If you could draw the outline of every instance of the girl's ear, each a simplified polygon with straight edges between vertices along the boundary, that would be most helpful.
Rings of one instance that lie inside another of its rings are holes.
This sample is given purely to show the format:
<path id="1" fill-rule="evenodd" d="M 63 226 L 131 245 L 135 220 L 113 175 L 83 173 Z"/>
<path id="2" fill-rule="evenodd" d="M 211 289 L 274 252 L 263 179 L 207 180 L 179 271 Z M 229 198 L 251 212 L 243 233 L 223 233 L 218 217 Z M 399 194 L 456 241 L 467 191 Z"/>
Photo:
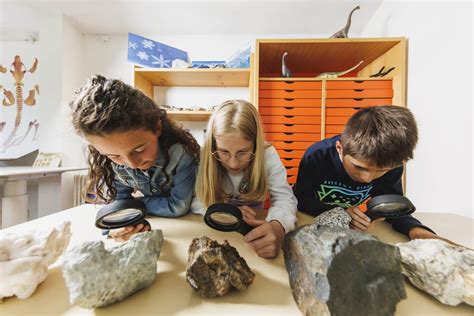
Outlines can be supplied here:
<path id="1" fill-rule="evenodd" d="M 160 137 L 162 132 L 162 126 L 161 119 L 159 122 L 158 120 L 156 133 L 157 137 Z"/>

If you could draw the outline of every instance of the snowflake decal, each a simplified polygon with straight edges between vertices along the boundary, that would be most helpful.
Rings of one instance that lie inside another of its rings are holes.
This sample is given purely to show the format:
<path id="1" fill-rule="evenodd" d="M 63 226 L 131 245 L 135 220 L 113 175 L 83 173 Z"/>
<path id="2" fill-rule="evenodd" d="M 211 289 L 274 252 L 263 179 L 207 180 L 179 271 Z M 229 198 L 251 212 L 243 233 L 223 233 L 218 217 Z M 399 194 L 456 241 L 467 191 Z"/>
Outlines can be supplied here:
<path id="1" fill-rule="evenodd" d="M 144 39 L 142 42 L 143 47 L 149 49 L 153 49 L 155 45 L 153 42 L 154 41 Z"/>
<path id="2" fill-rule="evenodd" d="M 134 49 L 134 50 L 138 48 L 137 43 L 136 43 L 129 41 L 128 44 L 128 48 L 130 48 Z"/>
<path id="3" fill-rule="evenodd" d="M 169 68 L 170 66 L 170 60 L 164 58 L 162 54 L 160 54 L 158 58 L 152 55 L 152 58 L 156 60 L 151 62 L 153 63 L 151 64 L 155 65 L 159 65 L 160 68 Z"/>
<path id="4" fill-rule="evenodd" d="M 140 51 L 137 53 L 137 57 L 138 57 L 142 60 L 147 60 L 149 59 L 149 55 L 145 52 L 144 51 Z"/>

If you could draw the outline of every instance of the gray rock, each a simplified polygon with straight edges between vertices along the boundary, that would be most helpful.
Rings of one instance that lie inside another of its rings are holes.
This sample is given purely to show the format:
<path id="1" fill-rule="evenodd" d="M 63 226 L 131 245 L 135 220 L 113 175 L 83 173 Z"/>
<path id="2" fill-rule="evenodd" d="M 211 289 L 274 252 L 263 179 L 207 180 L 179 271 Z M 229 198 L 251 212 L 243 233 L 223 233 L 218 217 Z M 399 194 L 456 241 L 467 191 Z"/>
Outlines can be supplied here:
<path id="1" fill-rule="evenodd" d="M 328 211 L 326 211 L 314 218 L 314 223 L 318 225 L 324 225 L 332 227 L 336 227 L 349 228 L 349 224 L 352 219 L 350 215 L 341 207 L 336 207 Z"/>
<path id="2" fill-rule="evenodd" d="M 210 297 L 223 296 L 232 289 L 245 290 L 252 282 L 255 276 L 248 266 L 246 262 L 238 253 L 236 249 L 228 244 L 226 239 L 222 245 L 212 240 L 205 236 L 193 239 L 189 249 L 188 266 L 186 272 L 186 278 L 189 284 L 203 297 Z"/>
<path id="3" fill-rule="evenodd" d="M 130 240 L 116 247 L 106 250 L 102 241 L 86 242 L 71 249 L 64 255 L 63 273 L 69 292 L 71 303 L 89 309 L 108 305 L 122 300 L 135 292 L 152 284 L 156 276 L 157 261 L 160 254 L 163 241 L 163 235 L 161 230 L 155 230 L 133 235 Z"/>
<path id="4" fill-rule="evenodd" d="M 296 302 L 303 315 L 393 315 L 397 303 L 406 297 L 401 271 L 400 255 L 397 247 L 383 243 L 374 237 L 363 233 L 339 227 L 318 226 L 313 224 L 300 227 L 286 235 L 283 245 L 285 264 L 289 274 L 290 285 Z"/>
<path id="5" fill-rule="evenodd" d="M 474 305 L 474 251 L 464 247 L 451 245 L 441 240 L 433 239 L 419 239 L 404 243 L 400 243 L 395 246 L 399 247 L 402 259 L 402 273 L 408 277 L 412 284 L 433 296 L 441 302 L 445 304 L 454 306 L 464 302 L 470 305 Z"/>

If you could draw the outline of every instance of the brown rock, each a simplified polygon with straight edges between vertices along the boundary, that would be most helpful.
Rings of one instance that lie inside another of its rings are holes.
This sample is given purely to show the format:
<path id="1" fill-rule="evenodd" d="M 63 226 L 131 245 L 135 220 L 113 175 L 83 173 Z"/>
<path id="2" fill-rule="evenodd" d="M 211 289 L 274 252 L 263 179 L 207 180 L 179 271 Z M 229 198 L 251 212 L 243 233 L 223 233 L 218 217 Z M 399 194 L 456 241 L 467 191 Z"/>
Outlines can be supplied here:
<path id="1" fill-rule="evenodd" d="M 252 282 L 255 276 L 248 266 L 245 260 L 240 256 L 235 248 L 229 245 L 226 239 L 222 245 L 212 240 L 205 236 L 193 239 L 188 252 L 188 265 L 186 273 L 186 278 L 189 284 L 203 297 L 210 297 L 223 296 L 234 288 L 238 290 L 245 290 Z"/>

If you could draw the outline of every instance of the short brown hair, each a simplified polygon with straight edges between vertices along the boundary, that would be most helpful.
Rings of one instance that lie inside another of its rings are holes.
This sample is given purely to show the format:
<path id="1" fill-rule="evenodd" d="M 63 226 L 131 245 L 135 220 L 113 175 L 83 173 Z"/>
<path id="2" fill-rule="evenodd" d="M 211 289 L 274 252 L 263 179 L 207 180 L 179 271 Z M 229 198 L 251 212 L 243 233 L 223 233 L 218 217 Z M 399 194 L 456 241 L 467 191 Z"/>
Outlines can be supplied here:
<path id="1" fill-rule="evenodd" d="M 399 166 L 406 161 L 413 158 L 413 152 L 418 140 L 418 131 L 416 122 L 414 116 L 408 109 L 403 107 L 385 105 L 387 106 L 380 106 L 364 108 L 355 113 L 349 120 L 344 129 L 341 136 L 341 142 L 344 155 L 348 154 L 356 159 L 368 160 L 376 164 L 376 166 L 382 168 Z"/>

